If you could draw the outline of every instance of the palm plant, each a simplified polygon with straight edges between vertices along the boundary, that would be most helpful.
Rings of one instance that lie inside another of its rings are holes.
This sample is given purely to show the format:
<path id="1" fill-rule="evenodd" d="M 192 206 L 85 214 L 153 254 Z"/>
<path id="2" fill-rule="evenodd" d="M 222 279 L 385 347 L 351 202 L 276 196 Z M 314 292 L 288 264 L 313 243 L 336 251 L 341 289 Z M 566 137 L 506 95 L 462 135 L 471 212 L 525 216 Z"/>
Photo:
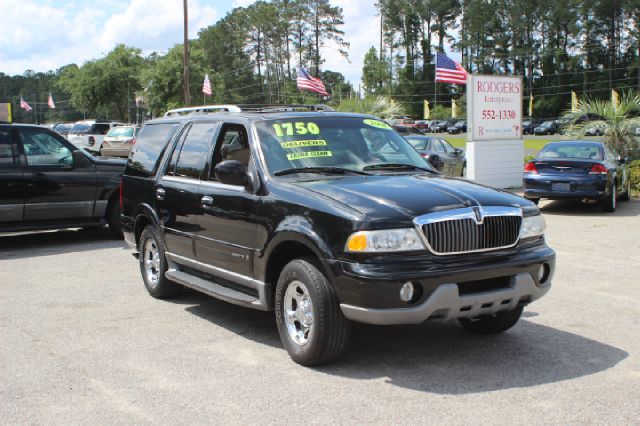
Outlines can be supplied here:
<path id="1" fill-rule="evenodd" d="M 584 136 L 587 131 L 592 128 L 602 129 L 604 134 L 604 141 L 611 150 L 622 156 L 626 156 L 637 148 L 638 142 L 635 136 L 636 129 L 640 127 L 640 93 L 628 91 L 623 94 L 618 105 L 614 105 L 611 101 L 586 98 L 578 103 L 578 110 L 567 114 L 571 117 L 592 116 L 600 117 L 600 120 L 592 120 L 569 126 L 568 133 Z"/>
<path id="2" fill-rule="evenodd" d="M 343 112 L 350 112 L 367 114 L 382 118 L 389 118 L 396 115 L 402 115 L 404 111 L 401 105 L 389 97 L 381 96 L 369 96 L 362 99 L 357 98 L 351 99 L 344 99 L 337 105 L 336 110 Z"/>

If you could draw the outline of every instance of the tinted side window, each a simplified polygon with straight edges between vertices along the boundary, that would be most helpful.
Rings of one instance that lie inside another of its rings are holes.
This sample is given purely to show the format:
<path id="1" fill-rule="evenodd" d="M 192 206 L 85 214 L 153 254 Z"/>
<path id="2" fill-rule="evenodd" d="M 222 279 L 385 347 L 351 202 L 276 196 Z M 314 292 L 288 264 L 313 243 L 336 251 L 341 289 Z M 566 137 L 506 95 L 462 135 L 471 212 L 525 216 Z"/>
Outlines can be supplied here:
<path id="1" fill-rule="evenodd" d="M 128 162 L 128 174 L 147 177 L 155 174 L 165 149 L 171 139 L 179 126 L 177 123 L 163 123 L 159 124 L 154 124 L 146 125 L 140 132 L 137 138 L 134 150 Z"/>
<path id="2" fill-rule="evenodd" d="M 0 166 L 7 166 L 14 165 L 18 164 L 18 160 L 17 149 L 15 145 L 12 140 L 12 137 L 10 129 L 0 129 Z"/>
<path id="3" fill-rule="evenodd" d="M 57 138 L 52 134 L 45 131 L 33 129 L 20 129 L 18 133 L 26 156 L 28 165 L 73 166 L 71 150 L 65 146 L 63 142 Z"/>
<path id="4" fill-rule="evenodd" d="M 182 145 L 175 169 L 175 176 L 187 177 L 199 179 L 210 144 L 217 125 L 214 123 L 194 123 L 189 130 L 185 140 Z"/>

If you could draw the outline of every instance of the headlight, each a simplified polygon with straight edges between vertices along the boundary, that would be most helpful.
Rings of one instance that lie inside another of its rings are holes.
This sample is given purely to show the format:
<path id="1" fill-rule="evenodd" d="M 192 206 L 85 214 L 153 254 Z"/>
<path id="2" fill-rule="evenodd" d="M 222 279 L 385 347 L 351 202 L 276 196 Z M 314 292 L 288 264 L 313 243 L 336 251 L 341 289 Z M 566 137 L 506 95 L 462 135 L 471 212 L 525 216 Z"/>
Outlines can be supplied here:
<path id="1" fill-rule="evenodd" d="M 407 228 L 405 229 L 398 229 L 367 231 L 360 231 L 352 234 L 347 240 L 346 247 L 346 252 L 385 252 L 408 251 L 425 250 L 425 246 L 414 228 Z"/>
<path id="2" fill-rule="evenodd" d="M 520 239 L 530 238 L 535 237 L 539 237 L 544 235 L 545 227 L 545 221 L 541 215 L 537 215 L 533 216 L 523 217 L 523 219 L 520 231 Z"/>

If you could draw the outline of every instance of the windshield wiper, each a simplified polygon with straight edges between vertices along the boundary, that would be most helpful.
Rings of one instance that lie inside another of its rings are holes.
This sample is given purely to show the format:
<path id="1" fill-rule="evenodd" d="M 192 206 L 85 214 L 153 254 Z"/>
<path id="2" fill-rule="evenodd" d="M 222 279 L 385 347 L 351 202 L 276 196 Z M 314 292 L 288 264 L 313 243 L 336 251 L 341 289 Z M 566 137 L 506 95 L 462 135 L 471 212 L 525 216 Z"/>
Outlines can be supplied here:
<path id="1" fill-rule="evenodd" d="M 346 168 L 330 166 L 316 166 L 314 167 L 304 167 L 285 169 L 279 170 L 274 173 L 275 176 L 281 176 L 290 174 L 301 173 L 309 173 L 332 174 L 348 174 L 369 175 L 369 173 L 362 171 Z"/>
<path id="2" fill-rule="evenodd" d="M 363 167 L 363 170 L 419 170 L 428 172 L 433 173 L 438 173 L 433 170 L 417 166 L 411 164 L 397 163 L 379 163 L 381 164 L 376 164 Z"/>

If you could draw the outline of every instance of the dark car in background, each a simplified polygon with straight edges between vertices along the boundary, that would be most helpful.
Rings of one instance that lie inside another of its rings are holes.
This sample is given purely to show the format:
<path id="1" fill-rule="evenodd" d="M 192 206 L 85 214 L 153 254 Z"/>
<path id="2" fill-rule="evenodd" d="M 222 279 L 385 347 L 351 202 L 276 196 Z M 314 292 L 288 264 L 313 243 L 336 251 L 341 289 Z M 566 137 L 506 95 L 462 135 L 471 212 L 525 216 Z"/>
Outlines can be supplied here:
<path id="1" fill-rule="evenodd" d="M 459 120 L 452 125 L 447 128 L 447 132 L 450 134 L 454 134 L 465 133 L 467 130 L 467 124 L 465 120 Z"/>
<path id="2" fill-rule="evenodd" d="M 437 120 L 432 127 L 432 132 L 437 133 L 445 133 L 449 127 L 455 124 L 455 120 Z"/>
<path id="3" fill-rule="evenodd" d="M 454 147 L 445 140 L 434 136 L 412 136 L 404 137 L 414 148 L 417 152 L 435 168 L 442 173 L 453 176 L 460 176 L 464 177 L 466 170 L 466 160 L 464 150 Z"/>
<path id="4" fill-rule="evenodd" d="M 533 133 L 536 135 L 553 135 L 559 133 L 559 125 L 557 120 L 547 120 L 538 126 L 534 128 Z"/>
<path id="5" fill-rule="evenodd" d="M 119 221 L 120 207 L 119 199 L 121 179 L 125 164 L 125 160 L 113 159 L 109 160 L 94 158 L 68 141 L 56 132 L 40 126 L 28 125 L 2 125 L 0 127 L 0 232 L 12 232 L 84 227 L 95 227 L 107 224 L 115 236 L 122 237 Z"/>
<path id="6" fill-rule="evenodd" d="M 523 134 L 526 135 L 530 135 L 534 133 L 534 129 L 542 124 L 541 120 L 535 119 L 528 119 L 523 121 L 523 127 L 522 125 Z"/>
<path id="7" fill-rule="evenodd" d="M 618 200 L 625 201 L 629 200 L 631 192 L 631 185 L 628 161 L 618 157 L 601 142 L 587 141 L 564 141 L 548 143 L 534 159 L 524 165 L 523 188 L 525 197 L 537 203 L 541 198 L 552 199 L 588 199 L 601 201 L 604 212 L 614 212 Z"/>

